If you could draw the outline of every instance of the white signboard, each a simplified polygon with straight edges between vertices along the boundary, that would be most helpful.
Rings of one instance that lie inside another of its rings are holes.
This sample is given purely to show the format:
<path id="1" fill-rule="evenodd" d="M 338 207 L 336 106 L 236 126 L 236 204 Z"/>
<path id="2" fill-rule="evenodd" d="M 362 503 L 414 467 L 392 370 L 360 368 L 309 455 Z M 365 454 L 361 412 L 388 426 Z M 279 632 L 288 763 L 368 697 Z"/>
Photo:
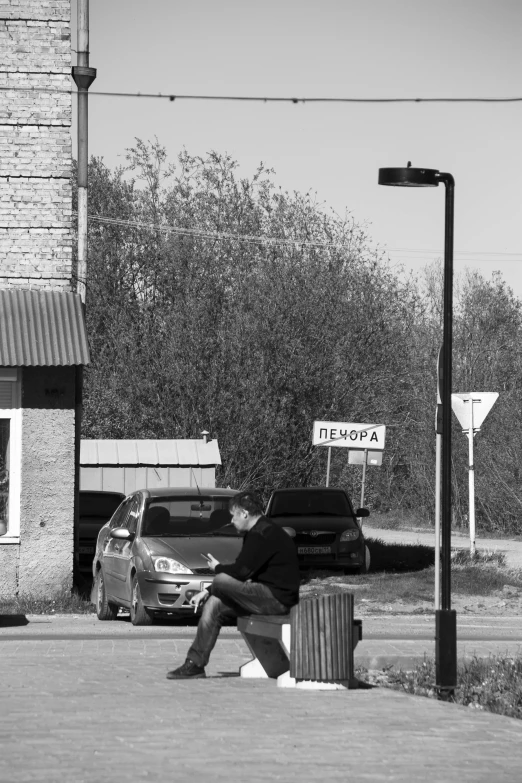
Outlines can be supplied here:
<path id="1" fill-rule="evenodd" d="M 380 451 L 384 450 L 385 444 L 385 425 L 338 422 L 315 421 L 313 429 L 313 445 L 319 446 L 338 447 L 361 450 L 368 449 Z"/>
<path id="2" fill-rule="evenodd" d="M 379 451 L 368 450 L 367 452 L 360 450 L 349 451 L 348 458 L 348 464 L 361 465 L 365 464 L 365 458 L 367 466 L 382 466 L 383 452 Z"/>
<path id="3" fill-rule="evenodd" d="M 463 430 L 470 430 L 471 420 L 473 421 L 473 430 L 475 431 L 479 429 L 496 401 L 499 395 L 498 393 L 475 393 L 451 394 L 451 401 L 452 408 Z"/>

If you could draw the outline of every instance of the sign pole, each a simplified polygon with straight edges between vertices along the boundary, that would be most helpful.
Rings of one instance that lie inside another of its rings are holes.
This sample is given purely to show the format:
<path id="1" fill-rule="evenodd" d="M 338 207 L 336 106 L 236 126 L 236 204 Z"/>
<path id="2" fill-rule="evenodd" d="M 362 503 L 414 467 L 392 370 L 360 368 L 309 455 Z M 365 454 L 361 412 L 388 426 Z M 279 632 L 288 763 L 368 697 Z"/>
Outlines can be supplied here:
<path id="1" fill-rule="evenodd" d="M 452 394 L 452 408 L 460 423 L 463 434 L 468 435 L 469 451 L 469 522 L 470 552 L 471 558 L 475 556 L 476 548 L 475 489 L 474 452 L 474 439 L 475 429 L 478 433 L 483 422 L 500 395 L 496 392 L 473 392 Z"/>
<path id="2" fill-rule="evenodd" d="M 440 387 L 443 376 L 442 364 L 443 360 L 442 354 L 444 349 L 440 346 L 438 358 L 437 367 L 437 401 L 435 426 L 436 434 L 436 454 L 435 477 L 435 581 L 434 585 L 435 611 L 440 610 L 441 581 L 440 567 L 441 563 L 440 558 L 441 536 L 441 465 L 442 443 L 442 402 L 440 394 Z"/>
<path id="3" fill-rule="evenodd" d="M 364 509 L 365 480 L 366 482 L 366 471 L 367 465 L 368 449 L 364 449 L 364 459 L 362 471 L 361 499 L 360 503 L 360 507 Z"/>
<path id="4" fill-rule="evenodd" d="M 436 437 L 436 471 L 435 494 L 435 564 L 434 568 L 435 572 L 435 583 L 434 587 L 435 597 L 435 610 L 440 610 L 440 537 L 441 505 L 440 501 L 441 483 L 441 434 L 437 432 Z"/>
<path id="5" fill-rule="evenodd" d="M 328 449 L 327 469 L 326 482 L 326 487 L 329 487 L 330 468 L 331 460 L 331 446 L 329 446 Z"/>
<path id="6" fill-rule="evenodd" d="M 474 444 L 473 405 L 474 401 L 472 397 L 470 400 L 470 424 L 468 436 L 469 438 L 469 524 L 470 546 L 470 552 L 471 558 L 475 556 L 476 537 L 475 526 L 475 492 L 474 469 Z"/>

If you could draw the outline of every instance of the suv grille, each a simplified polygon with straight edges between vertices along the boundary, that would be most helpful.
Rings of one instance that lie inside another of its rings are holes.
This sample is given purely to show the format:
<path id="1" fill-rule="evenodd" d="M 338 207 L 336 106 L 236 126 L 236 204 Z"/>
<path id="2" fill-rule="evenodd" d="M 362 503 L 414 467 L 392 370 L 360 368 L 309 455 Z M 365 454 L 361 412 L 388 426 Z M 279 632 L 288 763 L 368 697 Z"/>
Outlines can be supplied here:
<path id="1" fill-rule="evenodd" d="M 317 535 L 313 536 L 308 532 L 301 531 L 296 534 L 295 540 L 296 545 L 307 546 L 315 545 L 320 546 L 329 545 L 334 543 L 336 539 L 336 533 L 332 532 L 324 532 L 318 531 Z"/>

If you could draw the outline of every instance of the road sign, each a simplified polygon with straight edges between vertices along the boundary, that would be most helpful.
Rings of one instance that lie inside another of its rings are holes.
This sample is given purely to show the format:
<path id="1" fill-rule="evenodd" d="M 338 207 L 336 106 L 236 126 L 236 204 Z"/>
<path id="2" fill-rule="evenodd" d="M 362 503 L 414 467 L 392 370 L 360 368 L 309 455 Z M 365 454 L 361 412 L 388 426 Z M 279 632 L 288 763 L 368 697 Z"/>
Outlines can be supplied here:
<path id="1" fill-rule="evenodd" d="M 365 464 L 365 455 L 366 457 L 366 464 L 369 466 L 382 466 L 383 452 L 381 451 L 374 451 L 368 450 L 367 453 L 362 450 L 350 450 L 348 457 L 348 464 Z"/>
<path id="2" fill-rule="evenodd" d="M 475 555 L 475 492 L 474 469 L 474 456 L 473 443 L 475 432 L 479 430 L 481 425 L 499 396 L 499 393 L 467 393 L 465 394 L 452 394 L 452 407 L 463 429 L 467 433 L 469 444 L 469 517 L 470 549 L 471 555 Z"/>
<path id="3" fill-rule="evenodd" d="M 377 451 L 383 451 L 385 444 L 385 425 L 380 425 L 356 423 L 337 422 L 315 421 L 313 429 L 313 445 L 333 447 L 340 447 L 358 450 L 370 449 Z"/>
<path id="4" fill-rule="evenodd" d="M 473 431 L 479 430 L 489 412 L 498 398 L 499 393 L 479 393 L 452 394 L 451 397 L 452 408 L 463 430 L 466 431 L 470 429 L 471 421 L 473 422 Z"/>

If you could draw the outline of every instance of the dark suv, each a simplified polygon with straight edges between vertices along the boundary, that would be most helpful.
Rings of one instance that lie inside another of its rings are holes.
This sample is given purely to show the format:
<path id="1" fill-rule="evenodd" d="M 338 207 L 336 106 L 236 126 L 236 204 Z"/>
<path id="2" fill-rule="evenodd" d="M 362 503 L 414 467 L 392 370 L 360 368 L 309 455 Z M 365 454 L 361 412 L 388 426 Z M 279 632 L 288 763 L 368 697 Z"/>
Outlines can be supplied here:
<path id="1" fill-rule="evenodd" d="M 349 496 L 344 490 L 336 488 L 311 487 L 280 489 L 273 491 L 267 506 L 266 516 L 273 522 L 284 528 L 295 539 L 300 566 L 306 568 L 343 569 L 345 573 L 365 573 L 369 567 L 369 554 L 357 517 L 366 517 L 370 512 L 366 509 L 358 509 L 354 512 Z"/>

